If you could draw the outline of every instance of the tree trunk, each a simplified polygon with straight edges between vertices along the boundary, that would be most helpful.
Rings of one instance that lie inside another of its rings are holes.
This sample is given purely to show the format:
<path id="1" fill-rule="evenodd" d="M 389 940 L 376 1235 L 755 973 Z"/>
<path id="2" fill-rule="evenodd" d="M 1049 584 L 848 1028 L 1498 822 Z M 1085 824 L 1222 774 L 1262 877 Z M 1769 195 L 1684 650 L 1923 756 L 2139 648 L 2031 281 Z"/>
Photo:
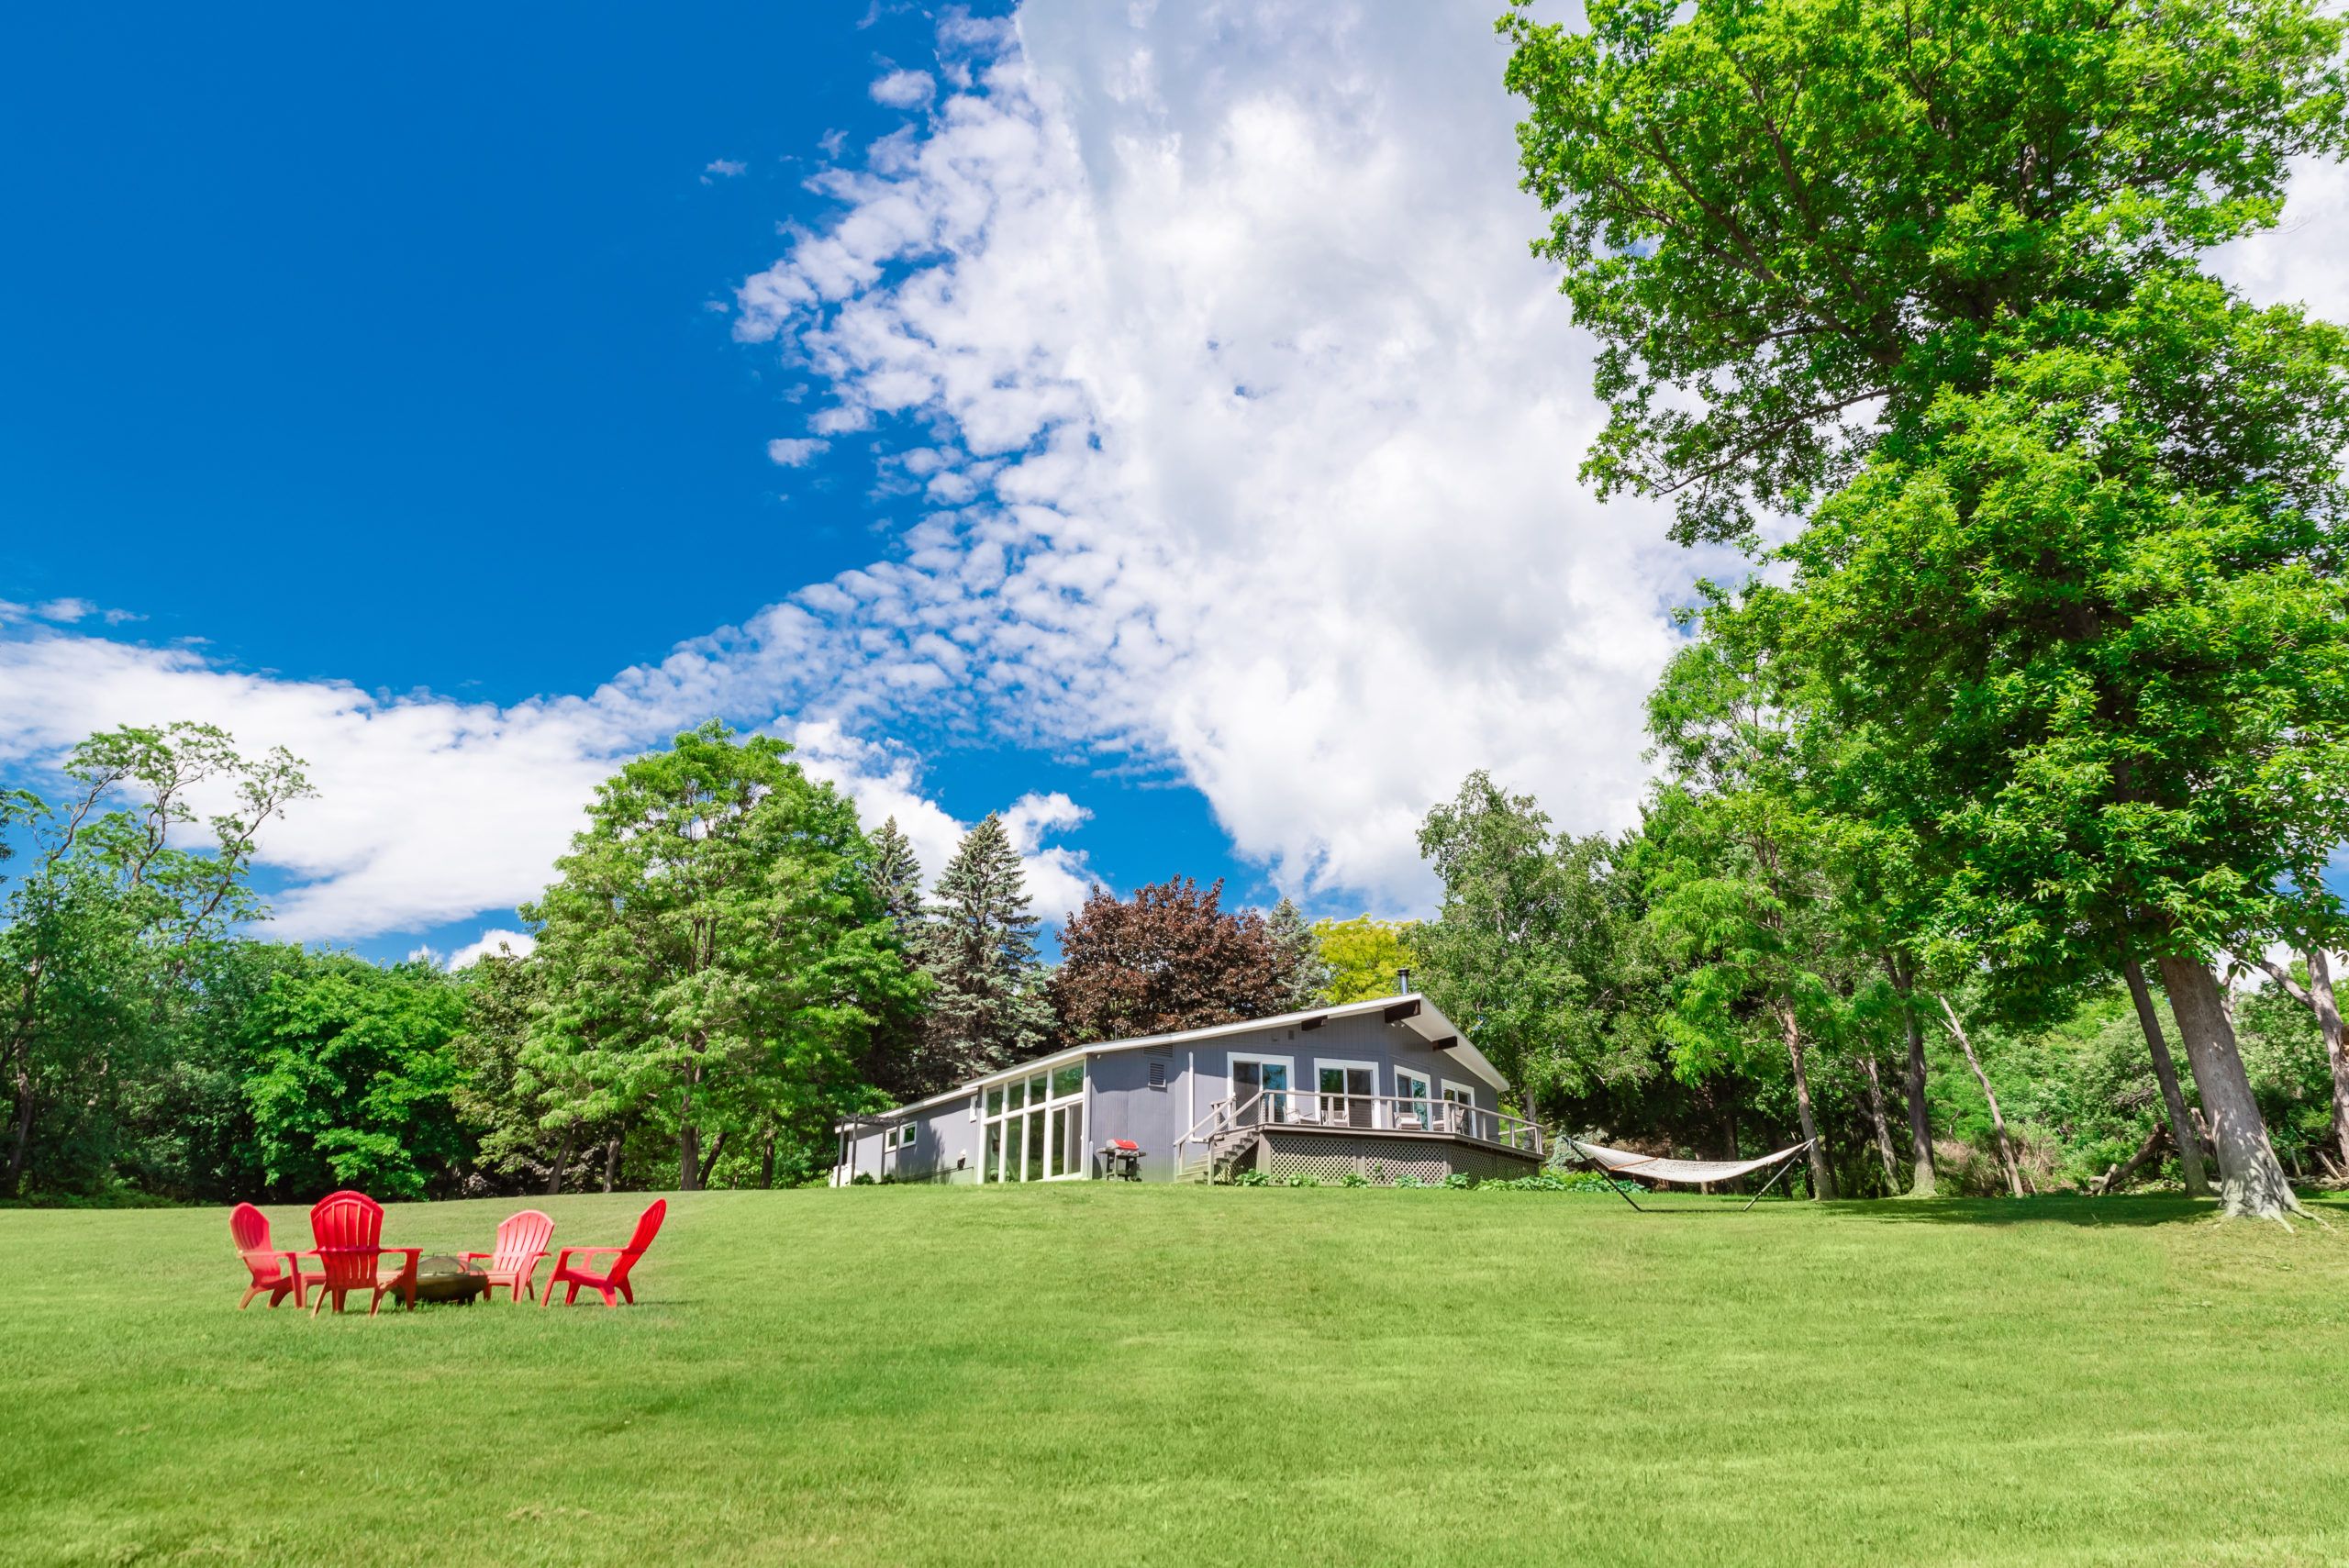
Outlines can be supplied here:
<path id="1" fill-rule="evenodd" d="M 33 1108 L 33 1093 L 29 1069 L 29 1043 L 20 1041 L 15 1074 L 16 1114 L 14 1118 L 7 1191 L 13 1196 L 21 1196 L 23 1174 L 27 1162 Z"/>
<path id="2" fill-rule="evenodd" d="M 762 1180 L 763 1188 L 773 1189 L 775 1163 L 775 1138 L 774 1127 L 770 1122 L 765 1131 L 763 1140 Z"/>
<path id="3" fill-rule="evenodd" d="M 2221 1172 L 2221 1213 L 2227 1216 L 2277 1218 L 2301 1208 L 2272 1150 L 2216 982 L 2209 968 L 2190 957 L 2165 954 L 2159 959 L 2160 970 L 2189 1060 Z"/>
<path id="4" fill-rule="evenodd" d="M 2020 1165 L 2012 1149 L 1995 1092 L 1953 1007 L 1944 995 L 1939 1000 L 1946 1017 L 1948 1029 L 1958 1042 L 1984 1093 L 1993 1124 L 1998 1155 L 2013 1196 L 2021 1198 L 2024 1193 Z"/>
<path id="5" fill-rule="evenodd" d="M 2336 1005 L 2327 954 L 2320 948 L 2310 948 L 2306 955 L 2310 975 L 2310 987 L 2330 1063 L 2332 1089 L 2333 1133 L 2337 1161 L 2344 1170 L 2349 1170 L 2349 1047 L 2344 1047 L 2343 1022 Z"/>
<path id="6" fill-rule="evenodd" d="M 622 1135 L 616 1131 L 607 1144 L 603 1182 L 603 1191 L 607 1195 L 614 1190 L 618 1170 L 622 1143 Z"/>
<path id="7" fill-rule="evenodd" d="M 1913 991 L 1904 986 L 1902 993 L 1902 1011 L 1908 1041 L 1908 1063 L 1904 1088 L 1912 1142 L 1912 1184 L 1909 1196 L 1926 1198 L 1936 1195 L 1936 1178 L 1922 1028 L 1915 1011 Z"/>
<path id="8" fill-rule="evenodd" d="M 2116 1164 L 2094 1185 L 2097 1195 L 2109 1195 L 2115 1186 L 2126 1184 L 2147 1160 L 2152 1157 L 2167 1133 L 2167 1129 L 2156 1126 L 2146 1137 L 2137 1151 L 2124 1162 Z"/>
<path id="9" fill-rule="evenodd" d="M 698 1083 L 698 1062 L 688 1065 L 679 1115 L 679 1190 L 688 1192 L 698 1190 L 699 1161 L 699 1139 L 692 1110 L 695 1090 Z"/>
<path id="10" fill-rule="evenodd" d="M 1867 1107 L 1878 1151 L 1887 1178 L 1888 1194 L 1899 1195 L 1897 1157 L 1889 1127 L 1876 1059 L 1872 1051 L 1862 1054 L 1862 1064 L 1866 1082 Z"/>
<path id="11" fill-rule="evenodd" d="M 2210 1196 L 2207 1176 L 2203 1167 L 2203 1151 L 2188 1112 L 2173 1060 L 2167 1047 L 2141 965 L 2124 948 L 2120 961 L 2154 1067 L 2175 1146 L 2178 1151 L 2187 1194 L 2193 1198 Z"/>
<path id="12" fill-rule="evenodd" d="M 722 1129 L 718 1137 L 714 1141 L 707 1160 L 701 1164 L 697 1175 L 695 1190 L 704 1190 L 727 1141 L 728 1131 Z"/>
<path id="13" fill-rule="evenodd" d="M 562 1184 L 576 1132 L 575 1125 L 566 1125 L 547 1189 L 548 1195 L 559 1195 L 562 1189 Z"/>
<path id="14" fill-rule="evenodd" d="M 1778 1010 L 1786 1043 L 1789 1053 L 1801 1129 L 1809 1143 L 1808 1157 L 1812 1198 L 1831 1200 L 1836 1195 L 1833 1179 L 1820 1133 L 1810 1095 L 1801 1031 L 1791 1005 L 1782 1003 Z"/>

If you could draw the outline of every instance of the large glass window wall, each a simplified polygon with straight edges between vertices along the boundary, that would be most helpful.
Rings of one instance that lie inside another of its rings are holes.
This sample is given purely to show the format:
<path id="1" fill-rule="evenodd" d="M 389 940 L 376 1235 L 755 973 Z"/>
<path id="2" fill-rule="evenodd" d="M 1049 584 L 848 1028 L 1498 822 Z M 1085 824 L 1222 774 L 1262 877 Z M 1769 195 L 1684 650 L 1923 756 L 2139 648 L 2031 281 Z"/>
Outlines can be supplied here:
<path id="1" fill-rule="evenodd" d="M 1089 1173 L 1085 1129 L 1085 1073 L 1082 1063 L 1066 1065 L 987 1088 L 984 1101 L 985 1136 L 981 1178 L 987 1183 L 1081 1178 Z"/>

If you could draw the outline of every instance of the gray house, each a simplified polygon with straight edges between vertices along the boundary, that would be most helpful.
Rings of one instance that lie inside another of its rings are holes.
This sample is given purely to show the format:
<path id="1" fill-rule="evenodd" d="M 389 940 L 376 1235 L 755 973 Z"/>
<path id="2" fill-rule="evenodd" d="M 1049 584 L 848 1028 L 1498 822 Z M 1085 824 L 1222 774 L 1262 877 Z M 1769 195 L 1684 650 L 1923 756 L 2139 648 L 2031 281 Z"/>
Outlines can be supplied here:
<path id="1" fill-rule="evenodd" d="M 960 1184 L 1098 1179 L 1127 1164 L 1147 1181 L 1208 1180 L 1250 1168 L 1280 1178 L 1309 1173 L 1327 1183 L 1354 1173 L 1378 1184 L 1407 1175 L 1432 1183 L 1454 1173 L 1512 1177 L 1538 1169 L 1545 1151 L 1541 1128 L 1498 1108 L 1507 1080 L 1424 996 L 1409 994 L 1184 1032 L 1077 1047 L 974 1079 L 952 1091 L 893 1111 L 840 1123 L 833 1185 L 864 1179 Z M 1139 1162 L 1120 1162 L 1119 1143 L 1135 1145 Z"/>

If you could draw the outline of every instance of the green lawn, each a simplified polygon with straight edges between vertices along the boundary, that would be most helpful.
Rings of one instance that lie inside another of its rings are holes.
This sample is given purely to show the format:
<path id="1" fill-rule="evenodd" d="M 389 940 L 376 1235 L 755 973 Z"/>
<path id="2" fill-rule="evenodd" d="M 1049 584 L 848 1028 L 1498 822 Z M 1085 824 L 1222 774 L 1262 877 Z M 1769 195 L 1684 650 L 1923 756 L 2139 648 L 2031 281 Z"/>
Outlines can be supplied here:
<path id="1" fill-rule="evenodd" d="M 1682 1212 L 1638 1216 L 1602 1195 L 1092 1186 L 866 1189 L 676 1195 L 632 1309 L 472 1307 L 324 1318 L 234 1305 L 243 1284 L 222 1211 L 0 1212 L 0 1562 L 1085 1563 L 1422 1562 L 1648 1564 L 2029 1562 L 2289 1564 L 2349 1562 L 2349 1227 L 2215 1225 L 2162 1199 L 1733 1207 L 1681 1198 Z M 386 1238 L 439 1251 L 484 1246 L 511 1201 L 394 1207 Z M 550 1199 L 560 1244 L 619 1240 L 643 1195 Z M 307 1244 L 300 1210 L 272 1211 L 280 1245 Z"/>

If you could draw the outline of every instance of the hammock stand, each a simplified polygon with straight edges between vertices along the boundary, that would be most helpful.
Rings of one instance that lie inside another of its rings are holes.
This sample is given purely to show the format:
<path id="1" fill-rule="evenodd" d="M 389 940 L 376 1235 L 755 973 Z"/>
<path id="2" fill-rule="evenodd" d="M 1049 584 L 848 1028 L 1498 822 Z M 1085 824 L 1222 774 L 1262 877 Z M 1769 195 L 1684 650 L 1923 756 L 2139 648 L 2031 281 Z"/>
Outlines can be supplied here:
<path id="1" fill-rule="evenodd" d="M 1728 1180 L 1775 1165 L 1778 1167 L 1765 1185 L 1740 1211 L 1748 1212 L 1792 1167 L 1795 1159 L 1810 1148 L 1810 1140 L 1752 1161 L 1739 1162 L 1679 1161 L 1648 1156 L 1597 1145 L 1585 1145 L 1568 1134 L 1564 1140 L 1580 1159 L 1598 1167 L 1609 1179 L 1608 1184 L 1637 1211 L 1645 1212 L 1612 1178 L 1619 1173 L 1660 1182 L 1698 1183 Z"/>

